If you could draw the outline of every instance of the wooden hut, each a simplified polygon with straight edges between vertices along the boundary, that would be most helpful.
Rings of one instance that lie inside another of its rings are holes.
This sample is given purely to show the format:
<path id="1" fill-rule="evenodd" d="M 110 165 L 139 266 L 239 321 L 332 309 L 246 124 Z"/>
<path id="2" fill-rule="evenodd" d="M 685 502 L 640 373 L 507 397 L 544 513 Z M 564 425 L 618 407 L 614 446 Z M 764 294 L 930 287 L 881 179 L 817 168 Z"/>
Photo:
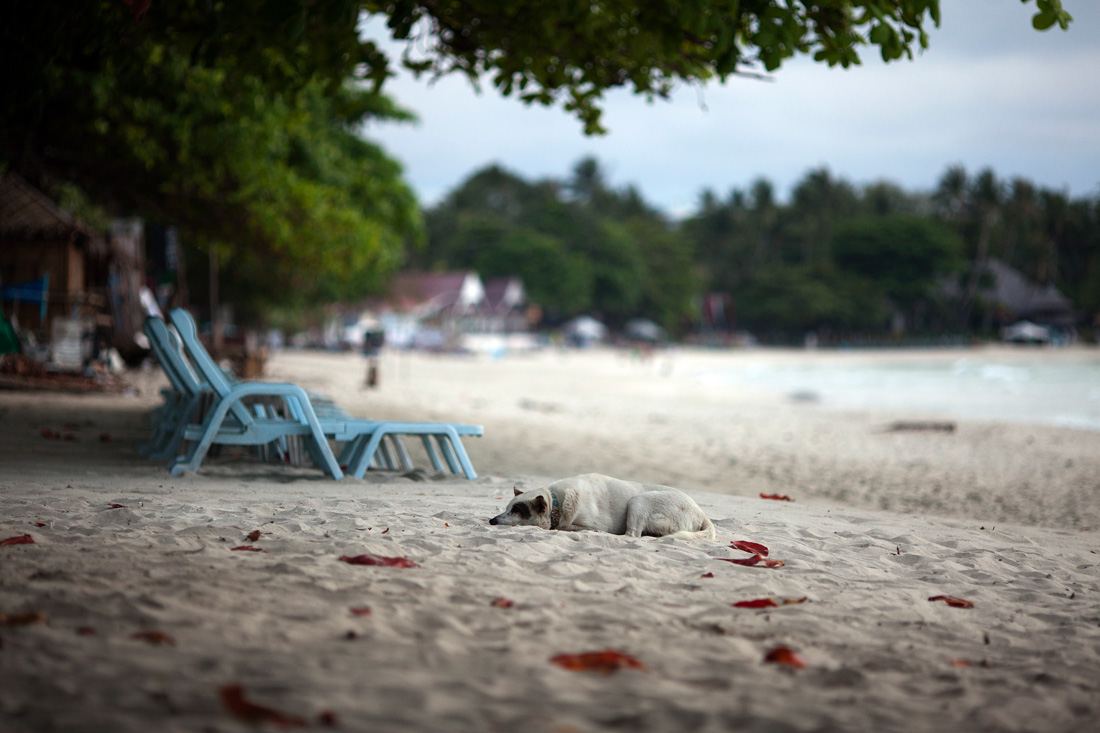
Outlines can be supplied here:
<path id="1" fill-rule="evenodd" d="M 17 323 L 22 331 L 34 333 L 42 340 L 48 337 L 53 319 L 95 315 L 106 307 L 106 293 L 89 286 L 102 278 L 108 255 L 107 241 L 102 235 L 90 229 L 16 174 L 9 172 L 0 179 L 0 291 L 3 295 L 0 306 Z"/>

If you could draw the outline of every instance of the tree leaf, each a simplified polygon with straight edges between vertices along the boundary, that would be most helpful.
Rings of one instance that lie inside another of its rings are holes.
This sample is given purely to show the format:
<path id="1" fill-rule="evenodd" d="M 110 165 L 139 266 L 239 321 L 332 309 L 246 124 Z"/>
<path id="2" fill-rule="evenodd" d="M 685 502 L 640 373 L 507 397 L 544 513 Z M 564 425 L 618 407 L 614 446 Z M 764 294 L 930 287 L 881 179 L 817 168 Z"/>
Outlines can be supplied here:
<path id="1" fill-rule="evenodd" d="M 269 724 L 283 728 L 307 726 L 307 721 L 303 718 L 285 713 L 253 702 L 246 698 L 243 686 L 239 684 L 232 684 L 221 687 L 219 691 L 219 696 L 224 707 L 231 715 L 239 720 L 254 724 Z"/>
<path id="2" fill-rule="evenodd" d="M 747 541 L 732 541 L 731 546 L 737 549 L 753 554 L 758 554 L 764 557 L 768 557 L 769 551 L 767 547 L 758 543 Z"/>
<path id="3" fill-rule="evenodd" d="M 781 646 L 772 649 L 765 655 L 764 662 L 779 664 L 801 669 L 808 667 L 807 663 L 797 654 L 787 646 Z"/>
<path id="4" fill-rule="evenodd" d="M 388 557 L 369 554 L 363 554 L 354 556 L 341 556 L 339 559 L 344 562 L 355 565 L 381 566 L 403 568 L 420 568 L 418 564 L 404 557 Z"/>
<path id="5" fill-rule="evenodd" d="M 573 671 L 588 671 L 607 675 L 624 668 L 638 669 L 646 672 L 646 666 L 635 658 L 627 654 L 613 650 L 603 650 L 603 651 L 574 654 L 564 653 L 551 658 L 551 662 L 566 669 Z"/>

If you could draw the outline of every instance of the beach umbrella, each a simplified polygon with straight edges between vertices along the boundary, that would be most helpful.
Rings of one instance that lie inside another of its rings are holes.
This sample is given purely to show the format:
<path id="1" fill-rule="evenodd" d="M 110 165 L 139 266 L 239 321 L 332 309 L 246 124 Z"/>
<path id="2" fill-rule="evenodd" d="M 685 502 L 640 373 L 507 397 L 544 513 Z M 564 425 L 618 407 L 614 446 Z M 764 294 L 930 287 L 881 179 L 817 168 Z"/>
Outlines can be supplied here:
<path id="1" fill-rule="evenodd" d="M 591 316 L 581 315 L 569 321 L 564 325 L 563 329 L 566 334 L 576 337 L 580 339 L 593 341 L 602 339 L 607 335 L 607 330 L 606 326 Z"/>
<path id="2" fill-rule="evenodd" d="M 628 336 L 637 340 L 657 342 L 665 339 L 665 330 L 660 326 L 652 321 L 638 318 L 629 320 L 625 326 L 625 331 Z"/>
<path id="3" fill-rule="evenodd" d="M 1002 329 L 1002 337 L 1004 341 L 1028 343 L 1049 343 L 1051 339 L 1050 328 L 1025 320 L 1023 320 Z"/>

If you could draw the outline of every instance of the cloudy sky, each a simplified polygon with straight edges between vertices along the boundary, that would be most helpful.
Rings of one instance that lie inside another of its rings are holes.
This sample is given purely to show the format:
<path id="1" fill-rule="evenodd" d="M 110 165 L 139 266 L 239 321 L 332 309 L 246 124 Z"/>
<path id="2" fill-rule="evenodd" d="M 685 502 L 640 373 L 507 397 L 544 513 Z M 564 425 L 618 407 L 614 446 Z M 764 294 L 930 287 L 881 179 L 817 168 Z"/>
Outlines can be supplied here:
<path id="1" fill-rule="evenodd" d="M 690 213 L 707 187 L 722 196 L 762 176 L 772 181 L 782 199 L 810 168 L 824 167 L 857 185 L 887 179 L 912 191 L 932 189 L 948 165 L 962 164 L 971 174 L 990 166 L 1002 179 L 1018 176 L 1078 196 L 1100 194 L 1100 1 L 1062 0 L 1075 21 L 1068 30 L 1034 31 L 1029 23 L 1035 4 L 1011 0 L 942 0 L 942 25 L 931 31 L 930 49 L 910 60 L 884 65 L 875 52 L 865 51 L 862 66 L 842 71 L 804 60 L 789 62 L 768 82 L 739 78 L 701 88 L 683 87 L 670 100 L 651 103 L 623 91 L 607 95 L 603 122 L 610 134 L 585 138 L 580 122 L 559 108 L 527 107 L 513 98 L 501 98 L 489 84 L 480 95 L 457 76 L 429 84 L 404 75 L 389 81 L 388 92 L 421 118 L 417 125 L 374 125 L 366 133 L 404 164 L 407 178 L 425 205 L 432 205 L 476 170 L 494 162 L 528 179 L 565 178 L 581 157 L 596 156 L 614 186 L 636 185 L 647 201 L 673 215 Z M 385 25 L 371 24 L 367 32 L 380 40 Z"/>

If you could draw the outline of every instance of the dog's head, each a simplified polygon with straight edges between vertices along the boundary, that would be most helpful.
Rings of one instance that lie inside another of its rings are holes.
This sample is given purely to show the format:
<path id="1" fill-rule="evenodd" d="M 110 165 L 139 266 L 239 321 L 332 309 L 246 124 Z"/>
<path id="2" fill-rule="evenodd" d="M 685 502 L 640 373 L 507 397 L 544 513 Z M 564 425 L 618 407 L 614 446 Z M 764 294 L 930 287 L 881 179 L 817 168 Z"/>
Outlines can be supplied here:
<path id="1" fill-rule="evenodd" d="M 551 502 L 548 488 L 544 488 L 526 492 L 522 492 L 515 487 L 515 496 L 509 503 L 504 512 L 488 520 L 491 525 L 508 526 L 538 526 L 544 529 L 551 529 Z"/>

